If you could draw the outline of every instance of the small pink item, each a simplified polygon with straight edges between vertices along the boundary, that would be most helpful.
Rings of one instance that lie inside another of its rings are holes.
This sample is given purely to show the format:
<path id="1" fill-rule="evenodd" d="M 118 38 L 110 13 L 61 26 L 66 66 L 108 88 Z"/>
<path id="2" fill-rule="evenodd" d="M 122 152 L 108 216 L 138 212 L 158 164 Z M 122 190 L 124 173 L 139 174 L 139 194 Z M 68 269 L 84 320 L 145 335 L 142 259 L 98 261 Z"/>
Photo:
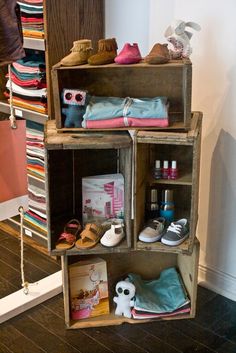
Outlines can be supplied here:
<path id="1" fill-rule="evenodd" d="M 120 53 L 115 57 L 114 61 L 118 64 L 124 64 L 122 65 L 129 64 L 134 64 L 140 62 L 142 59 L 139 48 L 137 43 L 133 43 L 133 45 L 126 43 Z"/>

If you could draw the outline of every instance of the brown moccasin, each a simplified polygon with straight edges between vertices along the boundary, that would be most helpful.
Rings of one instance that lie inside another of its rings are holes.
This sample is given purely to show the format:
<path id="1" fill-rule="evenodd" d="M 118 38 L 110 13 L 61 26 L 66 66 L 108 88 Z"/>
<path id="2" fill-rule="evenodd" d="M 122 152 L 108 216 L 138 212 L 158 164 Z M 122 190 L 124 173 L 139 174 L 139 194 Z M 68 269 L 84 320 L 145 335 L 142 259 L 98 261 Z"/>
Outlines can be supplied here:
<path id="1" fill-rule="evenodd" d="M 153 47 L 150 52 L 144 59 L 145 62 L 149 64 L 162 64 L 167 63 L 170 59 L 169 51 L 167 45 L 168 47 L 168 44 L 164 44 L 156 43 Z"/>
<path id="2" fill-rule="evenodd" d="M 110 39 L 102 39 L 98 41 L 98 53 L 94 55 L 93 55 L 88 59 L 88 63 L 91 65 L 103 65 L 113 63 L 115 58 L 117 55 L 117 45 L 115 37 Z"/>

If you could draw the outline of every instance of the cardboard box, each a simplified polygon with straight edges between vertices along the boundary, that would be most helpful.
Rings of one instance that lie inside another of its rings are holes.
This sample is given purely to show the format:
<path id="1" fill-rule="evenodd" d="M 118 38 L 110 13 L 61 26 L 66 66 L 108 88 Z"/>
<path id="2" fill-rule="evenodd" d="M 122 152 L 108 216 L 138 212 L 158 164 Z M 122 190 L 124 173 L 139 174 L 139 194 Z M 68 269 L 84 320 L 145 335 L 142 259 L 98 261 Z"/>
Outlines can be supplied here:
<path id="1" fill-rule="evenodd" d="M 112 174 L 92 176 L 82 178 L 83 219 L 83 223 L 95 221 L 100 221 L 102 222 L 108 219 L 115 218 L 124 218 L 124 178 L 122 174 L 116 173 L 118 174 Z"/>
<path id="2" fill-rule="evenodd" d="M 100 258 L 94 258 L 87 260 L 82 260 L 74 264 L 69 266 L 69 275 L 70 297 L 70 311 L 72 320 L 79 320 L 102 315 L 109 314 L 109 304 L 108 291 L 107 272 L 106 261 Z"/>

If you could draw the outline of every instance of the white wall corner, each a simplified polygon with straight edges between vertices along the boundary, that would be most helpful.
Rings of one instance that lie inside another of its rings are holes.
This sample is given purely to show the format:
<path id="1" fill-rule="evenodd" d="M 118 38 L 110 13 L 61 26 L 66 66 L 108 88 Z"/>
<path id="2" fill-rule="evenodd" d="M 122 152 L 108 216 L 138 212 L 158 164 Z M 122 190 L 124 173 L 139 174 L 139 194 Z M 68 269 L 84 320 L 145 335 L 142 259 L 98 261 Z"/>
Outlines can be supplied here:
<path id="1" fill-rule="evenodd" d="M 231 275 L 209 267 L 200 264 L 199 266 L 198 279 L 198 284 L 209 289 L 215 292 L 232 300 L 236 301 L 236 277 Z"/>

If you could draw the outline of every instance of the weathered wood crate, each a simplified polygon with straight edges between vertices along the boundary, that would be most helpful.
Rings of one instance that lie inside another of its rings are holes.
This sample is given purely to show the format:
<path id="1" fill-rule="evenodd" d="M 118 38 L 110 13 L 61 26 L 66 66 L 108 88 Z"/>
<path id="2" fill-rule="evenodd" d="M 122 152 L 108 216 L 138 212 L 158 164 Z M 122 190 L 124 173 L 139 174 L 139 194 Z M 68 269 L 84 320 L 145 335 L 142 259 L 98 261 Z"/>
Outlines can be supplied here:
<path id="1" fill-rule="evenodd" d="M 64 126 L 64 119 L 61 112 L 61 93 L 64 88 L 74 88 L 87 90 L 90 95 L 102 96 L 125 97 L 132 97 L 136 98 L 147 97 L 166 96 L 169 101 L 169 127 L 164 129 L 182 129 L 187 130 L 190 128 L 191 110 L 192 66 L 190 60 L 187 59 L 183 60 L 177 60 L 161 65 L 149 65 L 145 63 L 141 63 L 133 65 L 121 65 L 113 64 L 98 66 L 85 65 L 69 67 L 64 67 L 59 64 L 55 65 L 52 70 L 52 77 L 56 124 L 57 129 L 64 131 L 68 131 Z M 149 128 L 149 130 L 160 129 L 164 128 Z M 68 130 L 74 130 L 79 128 L 71 128 Z"/>
<path id="2" fill-rule="evenodd" d="M 59 236 L 63 231 L 65 225 L 71 218 L 78 218 L 81 222 L 82 216 L 82 178 L 88 176 L 121 173 L 124 177 L 124 192 L 125 196 L 124 205 L 124 219 L 126 236 L 123 242 L 118 246 L 114 248 L 105 248 L 99 243 L 93 248 L 89 250 L 89 253 L 112 252 L 126 251 L 131 245 L 132 230 L 131 225 L 131 182 L 132 148 L 131 139 L 128 133 L 124 131 L 111 132 L 107 133 L 88 133 L 72 134 L 66 133 L 62 134 L 58 134 L 55 126 L 55 120 L 49 120 L 45 127 L 45 151 L 46 173 L 47 210 L 48 238 L 48 247 L 51 254 L 56 255 L 62 254 L 61 250 L 56 250 L 55 246 Z M 78 254 L 88 253 L 88 250 L 79 250 L 75 247 L 67 251 L 68 254 Z"/>
<path id="3" fill-rule="evenodd" d="M 103 315 L 76 321 L 71 320 L 70 309 L 71 311 L 69 296 L 70 291 L 68 269 L 69 271 L 69 265 L 80 260 L 88 258 L 85 256 L 62 256 L 64 305 L 65 319 L 65 324 L 68 329 L 77 329 L 82 328 L 115 325 L 119 325 L 126 322 L 127 323 L 136 324 L 154 320 L 156 319 L 144 320 L 137 320 L 125 318 L 124 316 L 118 316 L 114 315 L 115 307 L 113 300 L 115 294 L 114 289 L 117 282 L 125 277 L 129 273 L 134 273 L 138 274 L 143 278 L 148 280 L 158 278 L 162 270 L 171 267 L 176 267 L 181 276 L 189 298 L 191 302 L 191 309 L 190 313 L 174 317 L 168 318 L 168 320 L 179 319 L 187 319 L 194 318 L 196 309 L 197 283 L 199 252 L 199 243 L 196 238 L 192 254 L 190 255 L 171 253 L 160 253 L 152 252 L 148 253 L 144 251 L 132 251 L 124 253 L 108 254 L 98 255 L 102 258 L 107 261 L 109 291 L 110 311 L 110 315 Z"/>
<path id="4" fill-rule="evenodd" d="M 135 151 L 135 201 L 134 224 L 134 248 L 140 250 L 168 252 L 174 252 L 191 253 L 193 248 L 198 217 L 198 201 L 199 179 L 200 155 L 201 135 L 202 113 L 198 112 L 194 112 L 191 121 L 191 130 L 185 133 L 171 132 L 145 131 L 138 131 L 136 136 Z M 150 243 L 145 243 L 138 240 L 138 235 L 144 227 L 147 220 L 146 207 L 148 195 L 151 187 L 157 189 L 159 205 L 161 200 L 161 192 L 165 189 L 172 189 L 174 194 L 175 216 L 175 220 L 183 218 L 187 218 L 190 226 L 190 235 L 183 243 L 178 246 L 169 246 L 165 245 L 160 242 Z M 155 160 L 176 160 L 179 172 L 179 176 L 176 180 L 164 179 L 155 180 L 152 174 Z"/>

